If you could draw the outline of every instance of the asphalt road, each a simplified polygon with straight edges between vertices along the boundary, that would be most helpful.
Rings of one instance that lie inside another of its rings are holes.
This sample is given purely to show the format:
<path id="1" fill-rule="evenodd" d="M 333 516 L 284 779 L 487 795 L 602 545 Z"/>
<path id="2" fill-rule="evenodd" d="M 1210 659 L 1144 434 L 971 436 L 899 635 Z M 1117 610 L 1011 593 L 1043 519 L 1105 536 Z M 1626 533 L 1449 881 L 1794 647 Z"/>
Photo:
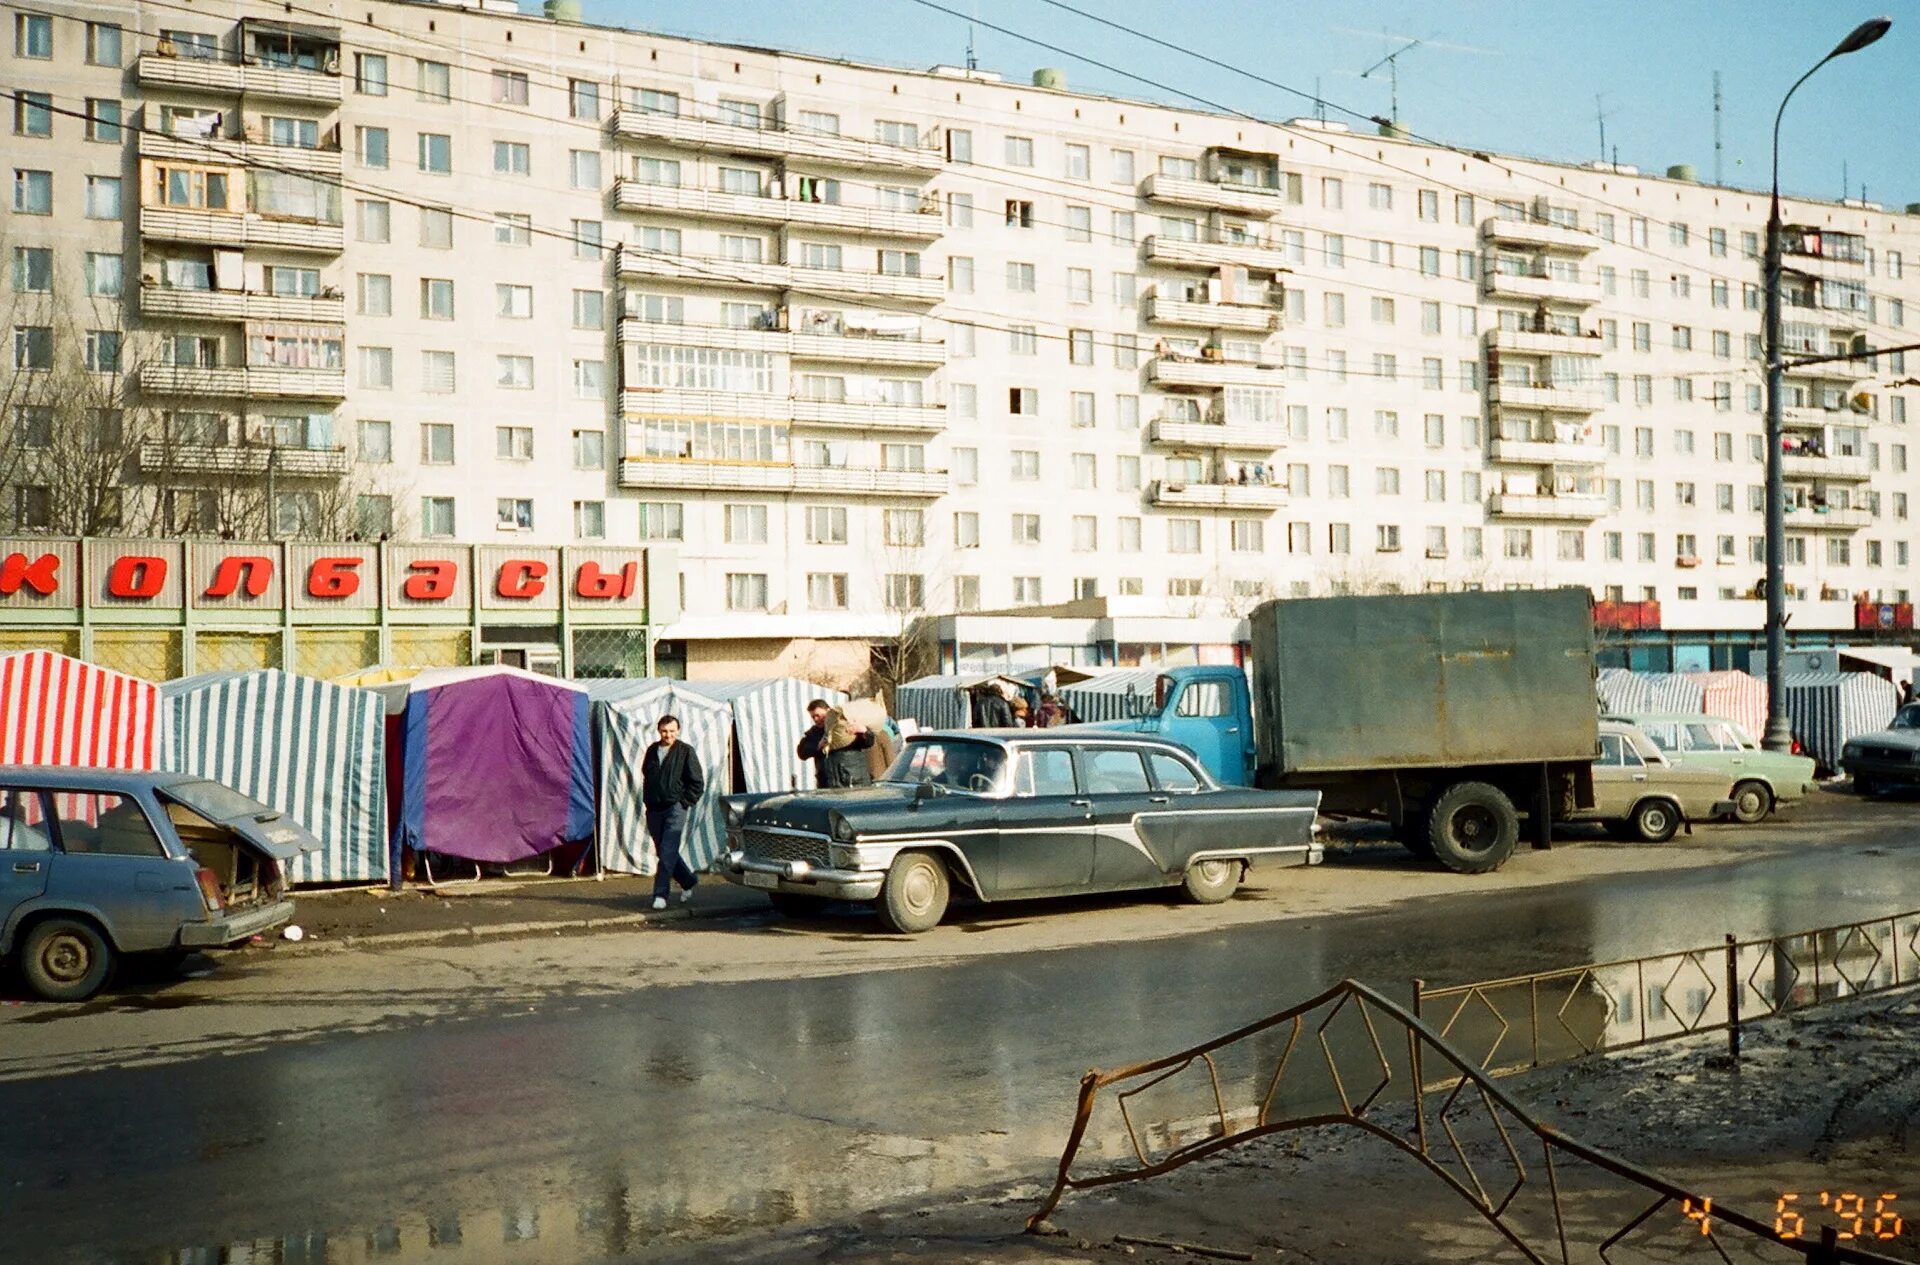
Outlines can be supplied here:
<path id="1" fill-rule="evenodd" d="M 1279 871 L 1219 910 L 1193 910 L 1156 897 L 973 911 L 919 941 L 878 937 L 861 917 L 792 926 L 758 914 L 731 922 L 487 945 L 244 959 L 197 980 L 151 985 L 71 1011 L 28 1005 L 0 1010 L 0 1255 L 16 1260 L 537 1261 L 723 1258 L 745 1237 L 810 1223 L 852 1221 L 994 1183 L 1044 1177 L 1059 1150 L 1079 1072 L 1173 1050 L 1283 1006 L 1345 975 L 1401 991 L 1412 975 L 1449 983 L 1920 908 L 1918 805 L 1823 796 L 1790 819 L 1747 832 L 1707 831 L 1662 850 L 1595 843 L 1519 857 L 1504 873 L 1473 881 L 1411 869 L 1394 849 L 1366 847 L 1312 871 Z"/>

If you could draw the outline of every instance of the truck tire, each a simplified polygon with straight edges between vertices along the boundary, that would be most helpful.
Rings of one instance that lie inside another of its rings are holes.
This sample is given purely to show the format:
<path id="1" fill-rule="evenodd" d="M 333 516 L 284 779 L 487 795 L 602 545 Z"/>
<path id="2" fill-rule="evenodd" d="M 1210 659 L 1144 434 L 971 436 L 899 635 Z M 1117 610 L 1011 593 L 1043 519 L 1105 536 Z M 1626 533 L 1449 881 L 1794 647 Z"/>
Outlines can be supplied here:
<path id="1" fill-rule="evenodd" d="M 1188 866 L 1183 879 L 1183 888 L 1189 900 L 1199 904 L 1212 904 L 1224 902 L 1231 897 L 1239 885 L 1244 874 L 1244 863 L 1238 859 L 1226 858 L 1214 858 L 1193 863 Z"/>
<path id="2" fill-rule="evenodd" d="M 918 934 L 939 925 L 949 905 L 950 885 L 946 868 L 939 858 L 925 851 L 905 851 L 895 858 L 881 891 L 878 908 L 881 923 L 890 930 L 904 934 Z"/>
<path id="3" fill-rule="evenodd" d="M 80 919 L 50 918 L 35 924 L 25 937 L 20 949 L 20 968 L 24 980 L 33 993 L 47 1001 L 76 1002 L 92 996 L 104 985 L 113 966 L 113 950 L 96 926 Z"/>
<path id="4" fill-rule="evenodd" d="M 1460 782 L 1445 789 L 1435 801 L 1428 817 L 1427 842 L 1434 856 L 1443 866 L 1457 873 L 1476 874 L 1494 871 L 1509 859 L 1518 841 L 1519 816 L 1511 800 L 1498 788 L 1482 782 Z"/>
<path id="5" fill-rule="evenodd" d="M 1670 801 L 1656 798 L 1644 800 L 1636 805 L 1628 821 L 1636 838 L 1649 843 L 1663 843 L 1672 839 L 1681 825 L 1681 814 L 1677 806 Z"/>
<path id="6" fill-rule="evenodd" d="M 1773 809 L 1774 798 L 1770 787 L 1763 781 L 1749 779 L 1736 784 L 1732 790 L 1733 820 L 1741 824 L 1755 824 L 1765 819 Z"/>

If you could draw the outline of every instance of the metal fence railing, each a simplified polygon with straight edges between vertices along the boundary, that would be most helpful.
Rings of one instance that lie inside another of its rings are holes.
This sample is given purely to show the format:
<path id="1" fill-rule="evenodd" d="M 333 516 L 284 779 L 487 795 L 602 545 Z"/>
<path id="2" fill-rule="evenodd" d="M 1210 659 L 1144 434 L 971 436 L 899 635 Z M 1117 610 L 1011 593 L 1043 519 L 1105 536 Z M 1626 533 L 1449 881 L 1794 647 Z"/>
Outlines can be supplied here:
<path id="1" fill-rule="evenodd" d="M 1448 1042 L 1474 1056 L 1490 1074 L 1524 1070 L 1596 1053 L 1722 1030 L 1728 1033 L 1730 1052 L 1737 1058 L 1742 1022 L 1920 983 L 1920 910 L 1813 929 L 1743 940 L 1729 933 L 1720 944 L 1432 989 L 1415 981 L 1415 1011 Z"/>

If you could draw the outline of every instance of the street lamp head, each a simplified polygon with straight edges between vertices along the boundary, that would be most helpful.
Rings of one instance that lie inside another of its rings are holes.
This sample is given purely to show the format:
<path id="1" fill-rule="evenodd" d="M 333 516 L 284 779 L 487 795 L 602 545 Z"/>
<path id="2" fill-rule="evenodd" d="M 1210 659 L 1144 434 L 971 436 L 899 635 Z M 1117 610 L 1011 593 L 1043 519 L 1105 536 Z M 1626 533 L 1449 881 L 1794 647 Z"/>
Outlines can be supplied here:
<path id="1" fill-rule="evenodd" d="M 1888 17 L 1877 17 L 1862 23 L 1835 47 L 1828 57 L 1835 57 L 1856 52 L 1876 42 L 1885 35 L 1892 25 L 1892 19 Z"/>

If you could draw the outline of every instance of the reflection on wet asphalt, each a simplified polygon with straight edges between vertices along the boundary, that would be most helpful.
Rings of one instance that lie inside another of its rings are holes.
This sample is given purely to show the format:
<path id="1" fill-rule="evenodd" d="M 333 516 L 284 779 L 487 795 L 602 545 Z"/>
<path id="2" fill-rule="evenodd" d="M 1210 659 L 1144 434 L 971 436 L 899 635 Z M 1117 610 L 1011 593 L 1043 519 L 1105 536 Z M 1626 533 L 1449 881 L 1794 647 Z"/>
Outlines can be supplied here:
<path id="1" fill-rule="evenodd" d="M 1136 944 L 1113 944 L 838 977 L 644 989 L 587 1005 L 561 998 L 533 1011 L 285 1046 L 278 1050 L 0 1087 L 0 1213 L 9 1259 L 38 1261 L 592 1260 L 684 1254 L 692 1243 L 796 1223 L 850 1219 L 887 1203 L 1014 1178 L 1042 1178 L 1059 1152 L 1080 1072 L 1171 1051 L 1289 1004 L 1346 975 L 1404 997 L 1411 976 L 1442 984 L 1811 926 L 1920 906 L 1920 872 L 1899 847 L 1836 845 L 1760 864 L 1608 879 L 1569 887 L 1416 902 L 1389 909 Z"/>

